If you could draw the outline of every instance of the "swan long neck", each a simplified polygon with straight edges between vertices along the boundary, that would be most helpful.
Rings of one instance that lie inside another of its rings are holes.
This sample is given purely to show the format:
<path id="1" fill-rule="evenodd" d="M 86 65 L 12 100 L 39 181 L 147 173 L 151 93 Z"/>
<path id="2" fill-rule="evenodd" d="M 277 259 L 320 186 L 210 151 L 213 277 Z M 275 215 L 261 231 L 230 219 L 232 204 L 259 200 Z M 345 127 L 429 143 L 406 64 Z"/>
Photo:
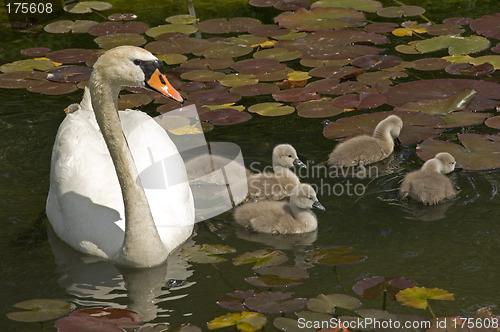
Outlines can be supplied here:
<path id="1" fill-rule="evenodd" d="M 123 198 L 125 215 L 125 237 L 119 252 L 118 263 L 130 266 L 143 267 L 155 265 L 162 262 L 166 259 L 167 253 L 156 228 L 149 204 L 144 190 L 140 183 L 137 170 L 130 150 L 123 132 L 117 109 L 117 103 L 120 86 L 114 85 L 96 70 L 94 69 L 90 82 L 91 99 L 97 122 L 106 143 L 114 165 L 121 189 Z"/>
<path id="2" fill-rule="evenodd" d="M 378 124 L 374 130 L 373 135 L 373 137 L 386 140 L 392 142 L 393 140 L 389 129 L 387 124 L 383 122 L 382 122 Z"/>

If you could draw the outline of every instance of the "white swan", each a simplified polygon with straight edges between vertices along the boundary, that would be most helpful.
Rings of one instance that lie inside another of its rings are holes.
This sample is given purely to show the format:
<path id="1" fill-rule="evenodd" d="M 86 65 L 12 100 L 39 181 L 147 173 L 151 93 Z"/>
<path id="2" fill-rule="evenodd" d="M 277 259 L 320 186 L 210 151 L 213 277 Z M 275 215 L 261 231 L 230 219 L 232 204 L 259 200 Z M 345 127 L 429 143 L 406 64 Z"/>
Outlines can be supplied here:
<path id="1" fill-rule="evenodd" d="M 111 260 L 120 265 L 136 267 L 146 267 L 158 265 L 164 262 L 170 252 L 186 240 L 192 233 L 194 218 L 194 205 L 183 161 L 175 146 L 166 133 L 154 120 L 143 112 L 130 110 L 117 112 L 118 94 L 122 86 L 133 86 L 146 87 L 182 102 L 182 97 L 167 81 L 160 61 L 146 50 L 137 47 L 119 46 L 106 52 L 96 61 L 89 83 L 90 94 L 86 94 L 77 110 L 69 113 L 59 127 L 52 153 L 49 193 L 46 208 L 49 220 L 58 236 L 78 251 Z"/>

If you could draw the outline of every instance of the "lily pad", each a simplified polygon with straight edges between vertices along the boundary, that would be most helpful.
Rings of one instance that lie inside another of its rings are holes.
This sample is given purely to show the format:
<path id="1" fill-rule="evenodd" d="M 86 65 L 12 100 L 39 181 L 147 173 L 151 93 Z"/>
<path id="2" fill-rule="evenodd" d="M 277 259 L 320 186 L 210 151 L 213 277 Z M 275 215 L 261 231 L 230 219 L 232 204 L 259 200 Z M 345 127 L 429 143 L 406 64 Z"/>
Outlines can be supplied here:
<path id="1" fill-rule="evenodd" d="M 435 24 L 437 25 L 432 25 L 426 28 L 427 33 L 430 35 L 436 36 L 449 35 L 458 35 L 464 32 L 465 31 L 460 25 L 452 24 Z"/>
<path id="2" fill-rule="evenodd" d="M 187 35 L 194 33 L 198 31 L 198 28 L 192 25 L 178 24 L 167 24 L 165 25 L 160 25 L 149 29 L 144 33 L 147 35 L 154 38 L 163 34 L 168 33 L 178 32 Z"/>
<path id="3" fill-rule="evenodd" d="M 118 109 L 122 110 L 127 109 L 137 108 L 138 107 L 149 104 L 152 100 L 152 97 L 149 96 L 144 94 L 122 94 L 119 96 L 118 103 Z"/>
<path id="4" fill-rule="evenodd" d="M 309 88 L 295 88 L 291 89 L 283 90 L 273 93 L 273 97 L 276 101 L 291 102 L 301 102 L 318 99 L 320 98 L 320 94 L 319 96 L 314 89 Z"/>
<path id="5" fill-rule="evenodd" d="M 187 14 L 183 14 L 179 15 L 176 15 L 168 17 L 165 20 L 166 22 L 174 24 L 193 24 L 197 22 L 196 16 L 195 18 L 194 16 Z"/>
<path id="6" fill-rule="evenodd" d="M 281 81 L 287 78 L 289 73 L 293 72 L 293 69 L 286 67 L 285 69 L 268 73 L 263 74 L 255 75 L 259 82 L 260 82 Z"/>
<path id="7" fill-rule="evenodd" d="M 345 109 L 334 106 L 330 98 L 323 98 L 319 100 L 314 100 L 301 103 L 296 107 L 297 109 L 298 116 L 306 118 L 321 118 L 332 117 L 340 114 L 344 112 Z"/>
<path id="8" fill-rule="evenodd" d="M 42 85 L 31 86 L 27 88 L 28 91 L 33 92 L 39 93 L 47 95 L 61 95 L 70 93 L 78 90 L 77 84 L 71 83 L 64 83 L 48 81 L 45 81 Z"/>
<path id="9" fill-rule="evenodd" d="M 219 59 L 209 58 L 195 58 L 187 61 L 181 65 L 181 67 L 192 68 L 205 68 L 203 69 L 209 68 L 213 70 L 217 70 L 229 68 L 234 62 L 232 58 L 223 58 Z"/>
<path id="10" fill-rule="evenodd" d="M 209 47 L 201 51 L 193 52 L 196 56 L 203 56 L 209 58 L 220 58 L 218 59 L 227 58 L 231 58 L 243 56 L 248 54 L 252 52 L 253 48 L 249 45 L 242 44 L 229 41 L 212 42 Z"/>
<path id="11" fill-rule="evenodd" d="M 494 66 L 488 63 L 484 63 L 476 66 L 472 64 L 466 63 L 458 63 L 456 64 L 451 64 L 446 67 L 445 71 L 450 74 L 457 75 L 471 76 L 475 77 L 487 75 L 491 73 L 495 70 Z"/>
<path id="12" fill-rule="evenodd" d="M 288 11 L 294 11 L 300 8 L 306 8 L 310 7 L 312 1 L 308 0 L 281 0 L 274 4 L 273 7 L 279 10 Z"/>
<path id="13" fill-rule="evenodd" d="M 386 98 L 384 95 L 375 93 L 365 93 L 361 92 L 360 94 L 350 94 L 338 97 L 332 100 L 332 104 L 337 107 L 344 109 L 359 109 L 357 110 L 375 108 L 382 105 L 386 102 Z"/>
<path id="14" fill-rule="evenodd" d="M 440 70 L 446 68 L 451 63 L 444 59 L 438 58 L 426 58 L 422 59 L 418 59 L 412 62 L 412 68 L 417 69 L 415 70 L 427 71 Z"/>
<path id="15" fill-rule="evenodd" d="M 47 79 L 51 81 L 57 82 L 70 83 L 75 83 L 89 80 L 92 70 L 93 69 L 85 66 L 80 66 L 71 65 L 67 66 L 60 66 L 50 70 L 47 74 Z"/>
<path id="16" fill-rule="evenodd" d="M 161 40 L 150 42 L 144 47 L 149 51 L 154 54 L 173 54 L 171 53 L 181 54 L 194 53 L 202 51 L 210 47 L 211 43 L 207 40 L 203 39 L 184 37 L 186 38 L 174 38 L 167 41 Z"/>
<path id="17" fill-rule="evenodd" d="M 235 70 L 243 74 L 264 74 L 266 73 L 284 69 L 286 66 L 278 61 L 276 60 L 264 58 L 254 58 L 252 59 L 248 59 L 237 62 L 230 66 Z"/>
<path id="18" fill-rule="evenodd" d="M 225 104 L 232 103 L 238 101 L 241 97 L 234 93 L 229 93 L 223 90 L 217 89 L 211 89 L 209 90 L 202 90 L 191 93 L 187 96 L 187 99 L 190 100 L 205 104 L 214 105 L 221 104 Z"/>
<path id="19" fill-rule="evenodd" d="M 317 7 L 328 7 L 347 8 L 351 8 L 362 11 L 369 12 L 377 12 L 381 7 L 382 9 L 382 5 L 379 1 L 371 0 L 321 0 L 313 3 L 312 8 Z"/>
<path id="20" fill-rule="evenodd" d="M 287 115 L 292 113 L 296 110 L 291 106 L 286 105 L 285 107 L 282 103 L 269 102 L 267 103 L 262 103 L 253 105 L 248 108 L 248 111 L 252 113 L 256 113 L 263 116 L 278 116 Z"/>
<path id="21" fill-rule="evenodd" d="M 109 14 L 108 19 L 111 21 L 131 21 L 137 19 L 137 15 L 130 13 L 118 13 L 110 15 Z"/>
<path id="22" fill-rule="evenodd" d="M 500 69 L 500 55 L 486 55 L 488 56 L 483 56 L 471 59 L 469 62 L 470 64 L 478 66 L 478 65 L 487 64 L 491 64 L 495 70 Z"/>
<path id="23" fill-rule="evenodd" d="M 186 62 L 188 58 L 184 55 L 180 54 L 165 54 L 161 55 L 158 55 L 157 58 L 162 61 L 166 63 L 168 65 L 172 65 L 181 64 Z"/>
<path id="24" fill-rule="evenodd" d="M 273 59 L 277 61 L 282 62 L 294 60 L 300 57 L 301 57 L 302 53 L 298 51 L 291 51 L 285 48 L 276 48 L 275 46 L 275 48 L 258 51 L 253 54 L 254 59 L 255 58 L 260 58 Z"/>
<path id="25" fill-rule="evenodd" d="M 500 116 L 495 116 L 490 118 L 485 121 L 485 125 L 487 125 L 489 127 L 497 129 L 500 129 Z"/>
<path id="26" fill-rule="evenodd" d="M 305 305 L 308 299 L 302 298 L 290 298 L 295 294 L 292 292 L 262 292 L 258 293 L 251 297 L 246 299 L 244 305 L 250 309 L 262 313 L 278 313 L 296 311 L 301 310 Z"/>
<path id="27" fill-rule="evenodd" d="M 38 59 L 33 59 L 19 60 L 9 63 L 0 66 L 0 71 L 4 72 L 4 73 L 20 71 L 30 71 L 36 70 L 45 71 L 55 67 L 55 63 L 46 58 L 40 58 Z"/>
<path id="28" fill-rule="evenodd" d="M 487 170 L 500 168 L 500 141 L 492 140 L 488 135 L 470 134 L 457 134 L 458 138 L 462 145 L 451 142 L 432 139 L 428 139 L 418 145 L 416 151 L 418 156 L 423 160 L 427 160 L 433 158 L 438 152 L 448 152 L 453 155 L 457 162 L 461 164 L 464 169 L 469 170 Z"/>
<path id="29" fill-rule="evenodd" d="M 289 29 L 281 28 L 280 26 L 273 24 L 262 24 L 248 29 L 248 32 L 252 35 L 262 37 L 267 37 L 284 35 L 289 33 L 290 31 Z"/>
<path id="30" fill-rule="evenodd" d="M 379 84 L 388 86 L 393 84 L 393 80 L 399 78 L 406 77 L 409 75 L 405 72 L 401 71 L 378 71 L 376 72 L 366 72 L 357 76 L 356 80 L 361 83 L 373 86 Z"/>
<path id="31" fill-rule="evenodd" d="M 273 93 L 279 91 L 279 87 L 277 85 L 268 83 L 256 83 L 258 84 L 246 85 L 237 86 L 231 88 L 230 92 L 243 96 L 247 97 L 252 96 L 272 94 Z"/>
<path id="32" fill-rule="evenodd" d="M 380 55 L 366 55 L 355 58 L 351 61 L 351 65 L 362 68 L 366 70 L 373 69 L 381 69 L 396 66 L 401 63 L 402 59 L 398 56 Z"/>
<path id="33" fill-rule="evenodd" d="M 286 12 L 279 15 L 275 18 L 275 22 L 281 26 L 290 29 L 294 29 L 300 31 L 313 31 L 333 29 L 341 29 L 356 26 L 365 19 L 365 15 L 361 12 L 350 8 L 325 8 L 317 7 L 310 10 L 308 10 L 301 8 L 293 12 Z"/>
<path id="34" fill-rule="evenodd" d="M 477 53 L 489 47 L 490 43 L 488 39 L 480 36 L 473 36 L 463 37 L 451 35 L 447 35 L 445 36 L 441 36 L 435 37 L 421 41 L 416 44 L 416 48 L 421 54 L 426 53 L 433 52 L 444 49 L 448 49 L 449 54 L 452 55 Z"/>
<path id="35" fill-rule="evenodd" d="M 78 20 L 74 21 L 66 20 L 60 20 L 62 21 L 57 21 L 49 24 L 44 27 L 44 31 L 51 33 L 66 33 L 70 32 L 77 33 L 87 33 L 90 28 L 98 23 L 98 22 L 87 20 Z"/>
<path id="36" fill-rule="evenodd" d="M 249 113 L 245 112 L 241 112 L 235 109 L 231 108 L 224 108 L 220 109 L 210 110 L 199 114 L 200 120 L 209 122 L 215 125 L 231 125 L 240 123 L 245 122 L 251 119 L 253 117 Z"/>
<path id="37" fill-rule="evenodd" d="M 445 300 L 449 301 L 454 300 L 454 295 L 445 290 L 437 288 L 432 288 L 418 287 L 413 287 L 402 290 L 396 294 L 396 300 L 400 303 L 406 306 L 419 309 L 426 309 L 428 305 L 428 300 Z"/>
<path id="38" fill-rule="evenodd" d="M 323 135 L 329 139 L 343 139 L 356 136 L 363 134 L 372 135 L 373 131 L 377 124 L 388 116 L 392 114 L 399 116 L 402 120 L 404 125 L 399 138 L 402 144 L 413 144 L 431 137 L 437 137 L 443 130 L 434 127 L 447 124 L 443 119 L 437 116 L 421 113 L 423 112 L 392 112 L 379 112 L 339 119 L 337 121 L 329 123 L 323 130 Z"/>
<path id="39" fill-rule="evenodd" d="M 67 314 L 71 311 L 71 304 L 67 301 L 55 299 L 33 299 L 14 304 L 13 307 L 26 310 L 20 311 L 6 313 L 7 318 L 15 321 L 24 322 L 40 322 L 54 319 Z"/>
<path id="40" fill-rule="evenodd" d="M 467 17 L 451 17 L 443 20 L 443 23 L 448 24 L 467 25 L 468 25 L 474 21 L 474 19 Z"/>
<path id="41" fill-rule="evenodd" d="M 313 69 L 308 72 L 312 76 L 332 79 L 336 79 L 340 80 L 345 79 L 356 77 L 364 72 L 364 69 L 356 67 L 348 66 L 326 66 L 322 67 L 318 67 Z"/>
<path id="42" fill-rule="evenodd" d="M 27 88 L 41 85 L 45 83 L 46 73 L 42 72 L 32 71 L 16 71 L 0 74 L 0 88 L 14 89 L 15 88 Z"/>
<path id="43" fill-rule="evenodd" d="M 442 115 L 441 118 L 445 120 L 446 124 L 440 124 L 435 127 L 437 128 L 452 128 L 463 127 L 481 124 L 488 118 L 491 117 L 491 113 L 487 113 L 471 112 L 464 111 L 462 112 L 453 112 L 446 115 Z"/>
<path id="44" fill-rule="evenodd" d="M 314 264 L 325 265 L 330 265 L 332 266 L 337 265 L 350 264 L 360 262 L 366 259 L 366 256 L 358 255 L 347 255 L 354 250 L 352 247 L 342 246 L 335 246 L 331 247 L 319 248 L 307 251 L 304 257 L 309 261 Z"/>
<path id="45" fill-rule="evenodd" d="M 207 329 L 212 330 L 217 329 L 225 327 L 234 326 L 240 331 L 249 332 L 253 332 L 262 328 L 266 324 L 267 320 L 265 316 L 259 313 L 253 312 L 244 312 L 237 313 L 229 313 L 218 317 L 213 319 L 207 323 Z"/>
<path id="46" fill-rule="evenodd" d="M 414 281 L 403 277 L 396 277 L 388 278 L 380 276 L 373 276 L 375 277 L 366 278 L 362 280 L 357 282 L 353 287 L 353 291 L 358 295 L 364 298 L 372 301 L 376 299 L 379 295 L 386 294 L 393 300 L 395 300 L 395 296 L 400 290 L 415 286 L 418 284 Z"/>
<path id="47" fill-rule="evenodd" d="M 232 259 L 232 261 L 235 266 L 247 264 L 254 264 L 253 269 L 265 266 L 279 265 L 287 260 L 286 254 L 281 251 L 277 250 L 273 250 L 261 249 L 256 251 L 244 253 Z"/>
<path id="48" fill-rule="evenodd" d="M 204 244 L 202 245 L 195 245 L 189 248 L 183 248 L 180 253 L 184 257 L 189 261 L 195 263 L 218 263 L 226 261 L 226 259 L 216 255 L 231 253 L 237 251 L 232 247 L 219 244 L 214 245 Z"/>
<path id="49" fill-rule="evenodd" d="M 275 35 L 272 36 L 273 39 L 280 40 L 294 40 L 306 37 L 308 33 L 304 32 L 300 32 L 295 30 L 291 30 L 286 34 L 277 36 Z"/>
<path id="50" fill-rule="evenodd" d="M 299 327 L 299 323 L 297 319 L 288 318 L 282 317 L 278 317 L 274 319 L 273 324 L 276 328 L 282 331 L 293 332 L 313 332 L 317 329 L 313 327 L 309 328 L 303 327 Z"/>
<path id="51" fill-rule="evenodd" d="M 336 307 L 343 308 L 351 311 L 357 308 L 361 305 L 361 301 L 354 297 L 342 294 L 332 294 L 328 295 L 320 294 L 320 295 L 307 301 L 307 308 L 312 311 L 316 312 L 325 313 L 333 313 Z"/>
<path id="52" fill-rule="evenodd" d="M 374 33 L 386 33 L 391 32 L 396 28 L 399 26 L 395 23 L 387 22 L 376 22 L 378 23 L 373 23 L 369 24 L 364 27 L 364 31 Z"/>
<path id="53" fill-rule="evenodd" d="M 470 24 L 470 28 L 477 33 L 489 38 L 500 39 L 500 32 L 498 28 L 500 24 L 500 13 L 495 13 L 497 14 L 483 16 L 483 17 L 476 19 Z"/>
<path id="54" fill-rule="evenodd" d="M 109 332 L 116 331 L 123 331 L 123 328 L 134 328 L 140 326 L 142 322 L 141 316 L 137 313 L 130 310 L 114 308 L 106 308 L 99 307 L 93 308 L 79 310 L 72 312 L 69 316 L 61 318 L 55 322 L 54 327 L 58 332 L 87 331 L 96 331 L 96 330 Z"/>
<path id="55" fill-rule="evenodd" d="M 146 23 L 140 22 L 103 22 L 92 26 L 88 29 L 88 33 L 94 36 L 101 36 L 117 34 L 141 34 L 148 31 L 149 27 Z"/>
<path id="56" fill-rule="evenodd" d="M 98 44 L 100 48 L 106 49 L 110 49 L 119 46 L 125 45 L 140 46 L 144 45 L 147 41 L 142 35 L 138 34 L 118 33 L 119 34 L 106 35 L 95 38 L 94 41 Z"/>
<path id="57" fill-rule="evenodd" d="M 248 311 L 249 309 L 243 305 L 243 304 L 246 299 L 255 295 L 257 291 L 251 290 L 243 291 L 238 290 L 226 294 L 221 300 L 217 301 L 217 304 L 226 309 L 237 311 Z"/>
<path id="58" fill-rule="evenodd" d="M 251 85 L 256 84 L 260 81 L 252 74 L 248 74 L 232 73 L 234 74 L 229 74 L 218 80 L 222 85 L 228 87 L 232 87 L 244 85 Z"/>
<path id="59" fill-rule="evenodd" d="M 245 281 L 249 283 L 254 286 L 261 287 L 287 287 L 301 284 L 308 278 L 308 274 L 305 270 L 300 268 L 296 266 L 286 266 L 280 265 L 278 266 L 266 266 L 260 267 L 254 270 L 260 276 L 256 276 L 245 278 Z"/>
<path id="60" fill-rule="evenodd" d="M 201 22 L 198 25 L 199 30 L 204 33 L 215 34 L 237 33 L 240 32 L 248 32 L 249 29 L 262 24 L 258 19 L 243 17 L 238 18 L 232 18 L 228 20 L 224 19 L 212 19 Z"/>
<path id="61" fill-rule="evenodd" d="M 41 57 L 46 55 L 47 53 L 51 51 L 51 49 L 44 47 L 33 47 L 35 48 L 30 48 L 21 50 L 20 52 L 22 55 L 29 56 Z"/>
<path id="62" fill-rule="evenodd" d="M 51 60 L 55 62 L 62 63 L 77 63 L 84 62 L 92 60 L 95 56 L 91 50 L 85 49 L 73 49 L 67 49 L 56 51 L 51 52 L 46 55 Z"/>
<path id="63" fill-rule="evenodd" d="M 82 1 L 65 6 L 64 9 L 66 11 L 73 14 L 79 14 L 90 13 L 95 10 L 96 11 L 102 11 L 110 9 L 113 7 L 112 4 L 106 2 L 98 1 Z"/>
<path id="64" fill-rule="evenodd" d="M 206 82 L 218 80 L 224 78 L 226 75 L 223 73 L 210 70 L 205 70 L 201 69 L 203 70 L 195 70 L 191 71 L 181 74 L 181 78 L 185 80 L 189 80 L 202 82 Z"/>
<path id="65" fill-rule="evenodd" d="M 393 18 L 401 17 L 403 16 L 408 17 L 421 15 L 425 13 L 425 9 L 421 7 L 417 6 L 409 6 L 403 5 L 405 6 L 395 7 L 397 6 L 391 7 L 386 7 L 382 8 L 377 11 L 377 14 L 382 17 Z"/>

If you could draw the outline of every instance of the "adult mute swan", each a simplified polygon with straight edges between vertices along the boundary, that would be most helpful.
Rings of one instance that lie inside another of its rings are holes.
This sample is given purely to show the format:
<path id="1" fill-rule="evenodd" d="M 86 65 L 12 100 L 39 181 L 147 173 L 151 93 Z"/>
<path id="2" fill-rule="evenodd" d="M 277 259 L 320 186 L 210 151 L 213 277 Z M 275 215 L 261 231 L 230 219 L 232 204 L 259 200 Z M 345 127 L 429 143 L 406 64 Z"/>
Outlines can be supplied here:
<path id="1" fill-rule="evenodd" d="M 194 220 L 194 204 L 183 161 L 177 149 L 166 133 L 151 117 L 141 111 L 127 110 L 118 112 L 117 107 L 118 94 L 122 86 L 145 87 L 182 102 L 182 98 L 166 79 L 161 62 L 149 52 L 138 47 L 120 46 L 105 52 L 95 63 L 89 83 L 90 93 L 86 93 L 77 110 L 68 114 L 59 127 L 52 153 L 49 193 L 46 208 L 49 220 L 56 234 L 63 240 L 78 251 L 108 259 L 120 265 L 135 267 L 148 267 L 158 265 L 165 261 L 169 253 L 191 236 Z"/>

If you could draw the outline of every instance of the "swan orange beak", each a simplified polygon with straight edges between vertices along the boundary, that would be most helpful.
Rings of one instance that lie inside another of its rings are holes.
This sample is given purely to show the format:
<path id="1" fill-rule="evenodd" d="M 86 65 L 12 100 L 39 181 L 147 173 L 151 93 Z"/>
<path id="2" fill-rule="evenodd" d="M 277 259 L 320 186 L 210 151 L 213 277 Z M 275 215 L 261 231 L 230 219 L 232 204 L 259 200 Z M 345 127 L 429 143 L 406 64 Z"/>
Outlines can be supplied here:
<path id="1" fill-rule="evenodd" d="M 179 92 L 175 89 L 173 87 L 168 80 L 165 75 L 160 72 L 159 69 L 156 69 L 149 79 L 146 82 L 147 86 L 150 88 L 167 97 L 170 97 L 174 99 L 179 102 L 183 102 L 183 99 Z"/>

